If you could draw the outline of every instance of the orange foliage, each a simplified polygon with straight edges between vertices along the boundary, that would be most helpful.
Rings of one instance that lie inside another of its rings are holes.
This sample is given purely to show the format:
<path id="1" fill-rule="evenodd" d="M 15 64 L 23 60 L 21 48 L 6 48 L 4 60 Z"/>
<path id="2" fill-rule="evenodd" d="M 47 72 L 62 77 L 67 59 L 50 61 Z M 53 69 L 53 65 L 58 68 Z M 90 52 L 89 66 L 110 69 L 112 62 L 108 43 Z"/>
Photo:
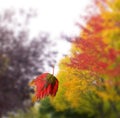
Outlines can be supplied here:
<path id="1" fill-rule="evenodd" d="M 76 68 L 80 70 L 86 70 L 100 74 L 106 74 L 110 76 L 119 76 L 120 70 L 119 65 L 116 64 L 116 62 L 120 54 L 120 51 L 117 50 L 112 47 L 108 44 L 103 41 L 102 37 L 103 36 L 99 34 L 104 30 L 104 27 L 102 25 L 103 21 L 101 17 L 99 15 L 97 16 L 93 16 L 88 23 L 88 29 L 83 28 L 82 36 L 80 38 L 76 38 L 75 42 L 74 40 L 74 44 L 78 49 L 79 47 L 81 51 L 79 52 L 76 50 L 73 57 L 71 57 L 71 61 L 68 65 L 72 67 Z"/>

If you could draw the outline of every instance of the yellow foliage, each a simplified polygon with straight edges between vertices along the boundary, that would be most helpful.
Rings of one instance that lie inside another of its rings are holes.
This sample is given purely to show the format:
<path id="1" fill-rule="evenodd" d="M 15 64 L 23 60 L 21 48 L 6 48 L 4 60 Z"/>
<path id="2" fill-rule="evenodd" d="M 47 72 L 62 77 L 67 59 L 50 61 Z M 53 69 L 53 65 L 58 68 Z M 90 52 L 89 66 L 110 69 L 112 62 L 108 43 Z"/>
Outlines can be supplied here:
<path id="1" fill-rule="evenodd" d="M 102 75 L 93 72 L 89 72 L 89 70 L 78 70 L 72 67 L 69 67 L 65 64 L 70 62 L 70 58 L 66 56 L 64 59 L 62 59 L 59 66 L 60 70 L 57 76 L 59 80 L 59 87 L 58 92 L 56 96 L 51 102 L 57 109 L 58 110 L 64 110 L 71 107 L 78 110 L 79 108 L 83 109 L 87 108 L 87 111 L 93 110 L 93 111 L 100 105 L 100 101 L 109 101 L 116 102 L 120 101 L 120 94 L 119 96 L 120 89 L 119 84 L 120 86 L 120 81 L 117 77 L 115 78 L 106 74 L 100 74 Z M 101 12 L 100 17 L 102 17 L 104 22 L 101 25 L 103 26 L 103 30 L 97 34 L 93 34 L 89 36 L 84 32 L 81 32 L 81 37 L 85 38 L 86 41 L 88 36 L 91 40 L 91 38 L 101 38 L 107 45 L 108 43 L 108 48 L 106 48 L 106 53 L 111 48 L 120 51 L 120 4 L 120 0 L 114 0 L 114 2 L 110 2 L 110 0 L 106 0 L 109 7 L 107 9 L 103 7 L 100 6 Z M 71 55 L 74 56 L 76 51 L 76 53 L 81 53 L 81 49 L 73 44 L 71 50 Z M 94 30 L 87 23 L 86 28 L 90 31 Z M 111 66 L 113 67 L 116 63 L 120 65 L 120 58 L 118 58 L 116 62 Z M 105 60 L 109 63 L 107 64 L 112 63 L 108 60 Z M 107 59 L 106 57 L 102 59 Z"/>
<path id="2" fill-rule="evenodd" d="M 93 91 L 95 90 L 95 86 L 93 82 L 96 79 L 90 75 L 88 71 L 78 71 L 77 69 L 70 67 L 69 67 L 64 63 L 68 63 L 70 61 L 68 57 L 64 57 L 66 58 L 62 59 L 60 65 L 59 64 L 60 70 L 58 74 L 57 73 L 57 77 L 59 80 L 59 88 L 57 94 L 55 98 L 51 100 L 51 103 L 55 106 L 57 110 L 64 110 L 70 107 L 77 109 L 81 106 L 82 108 L 85 101 L 83 97 L 83 95 L 87 93 L 89 90 Z M 87 102 L 86 105 L 88 104 Z"/>
<path id="3" fill-rule="evenodd" d="M 103 40 L 103 41 L 109 45 L 109 47 L 112 47 L 117 50 L 120 51 L 120 0 L 107 0 L 107 3 L 108 9 L 102 9 L 101 16 L 104 20 L 103 24 L 104 28 L 102 32 L 101 33 Z M 97 94 L 105 100 L 105 101 L 110 100 L 115 102 L 116 101 L 120 101 L 120 95 L 118 93 L 119 89 L 120 89 L 116 83 L 119 83 L 120 81 L 119 79 L 112 77 L 110 77 L 106 75 L 104 78 L 105 78 L 103 83 L 104 89 L 103 91 L 97 91 Z M 120 59 L 117 59 L 115 63 L 120 64 Z M 119 56 L 120 58 L 120 55 Z"/>
<path id="4" fill-rule="evenodd" d="M 104 20 L 103 24 L 104 28 L 103 32 L 100 34 L 103 36 L 103 40 L 110 45 L 117 49 L 120 49 L 120 2 L 119 0 L 115 0 L 111 1 L 112 0 L 107 0 L 107 3 L 108 9 L 104 8 L 105 9 L 102 9 L 101 15 Z"/>

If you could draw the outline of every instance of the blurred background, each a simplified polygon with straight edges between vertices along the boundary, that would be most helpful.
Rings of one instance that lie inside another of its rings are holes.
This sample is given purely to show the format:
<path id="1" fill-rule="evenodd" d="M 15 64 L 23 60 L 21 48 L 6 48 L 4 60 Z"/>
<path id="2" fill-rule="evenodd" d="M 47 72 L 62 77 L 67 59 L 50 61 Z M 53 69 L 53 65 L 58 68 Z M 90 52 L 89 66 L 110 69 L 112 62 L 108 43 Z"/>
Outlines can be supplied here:
<path id="1" fill-rule="evenodd" d="M 109 0 L 51 0 L 25 0 L 0 0 L 0 68 L 0 118 L 120 118 L 120 101 L 119 74 L 120 70 L 118 69 L 120 60 L 119 56 L 120 52 L 120 43 L 119 38 L 115 38 L 117 39 L 116 45 L 113 40 L 109 43 L 110 42 L 108 37 L 111 32 L 108 33 L 104 32 L 104 38 L 107 39 L 108 47 L 115 49 L 111 54 L 114 62 L 117 62 L 116 70 L 117 74 L 114 78 L 114 82 L 108 79 L 110 75 L 107 73 L 95 71 L 96 75 L 91 77 L 92 79 L 84 81 L 85 79 L 80 80 L 81 76 L 85 78 L 89 78 L 87 74 L 87 76 L 84 75 L 89 71 L 84 70 L 84 73 L 81 74 L 81 68 L 74 67 L 67 68 L 64 63 L 70 62 L 71 55 L 79 54 L 80 47 L 74 47 L 74 41 L 80 37 L 80 39 L 84 38 L 84 32 L 88 33 L 86 27 L 92 31 L 91 25 L 86 25 L 93 16 L 101 15 L 104 19 L 107 18 L 107 20 L 103 23 L 104 27 L 110 26 L 118 29 L 112 29 L 117 32 L 110 36 L 110 40 L 111 38 L 120 36 L 120 23 L 118 22 L 120 19 L 120 4 L 119 0 L 115 0 L 111 1 L 115 4 L 108 3 L 112 0 Z M 55 67 L 55 74 L 59 81 L 60 86 L 59 87 L 57 96 L 54 98 L 50 98 L 48 97 L 35 103 L 32 103 L 31 98 L 33 91 L 28 85 L 29 82 L 37 76 L 45 72 L 52 72 L 52 68 L 53 64 Z M 97 78 L 103 83 L 101 88 L 97 86 Z M 114 17 L 116 20 L 114 26 L 110 24 L 114 22 L 110 20 Z M 108 91 L 111 85 L 113 93 Z M 111 98 L 113 98 L 114 95 L 118 97 L 114 100 Z M 90 85 L 94 83 L 95 88 Z M 73 75 L 68 75 L 68 71 Z M 97 20 L 93 19 L 94 24 Z M 111 61 L 109 62 L 114 65 L 116 65 Z M 107 97 L 108 94 L 112 96 L 112 97 Z M 102 89 L 104 93 L 100 93 Z M 95 23 L 96 27 L 100 24 L 96 24 Z M 110 23 L 107 24 L 108 19 Z M 79 87 L 84 86 L 83 89 Z M 119 17 L 115 17 L 116 14 Z M 107 78 L 104 82 L 104 78 Z M 88 34 L 92 35 L 92 33 Z M 69 89 L 71 92 L 70 94 Z"/>
<path id="2" fill-rule="evenodd" d="M 27 1 L 21 0 L 7 0 L 3 1 L 1 0 L 0 9 L 0 117 L 4 116 L 9 117 L 8 113 L 13 114 L 13 117 L 17 117 L 17 111 L 19 111 L 21 115 L 20 118 L 24 117 L 21 112 L 28 112 L 33 106 L 31 102 L 30 95 L 31 90 L 28 86 L 28 82 L 35 77 L 40 74 L 44 72 L 52 72 L 51 66 L 55 64 L 55 73 L 57 73 L 58 63 L 61 57 L 66 55 L 66 54 L 70 48 L 70 43 L 65 40 L 62 34 L 70 37 L 76 34 L 78 29 L 74 25 L 75 21 L 79 18 L 80 13 L 84 8 L 87 4 L 87 2 L 83 1 L 82 4 L 77 4 L 80 2 L 77 0 L 75 3 L 73 0 L 69 2 L 68 0 L 64 1 L 59 1 L 51 0 L 53 1 L 43 0 L 37 0 L 33 1 L 25 0 Z M 31 111 L 29 117 L 35 118 L 38 116 L 31 116 Z"/>

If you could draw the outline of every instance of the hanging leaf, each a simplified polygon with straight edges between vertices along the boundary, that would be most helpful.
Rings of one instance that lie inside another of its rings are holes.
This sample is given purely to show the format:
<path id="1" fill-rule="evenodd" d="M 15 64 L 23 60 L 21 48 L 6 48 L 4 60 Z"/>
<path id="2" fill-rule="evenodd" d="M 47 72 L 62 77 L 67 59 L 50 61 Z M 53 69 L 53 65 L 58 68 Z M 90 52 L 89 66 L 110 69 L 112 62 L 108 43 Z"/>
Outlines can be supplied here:
<path id="1" fill-rule="evenodd" d="M 35 88 L 35 94 L 32 100 L 33 102 L 37 100 L 39 100 L 47 96 L 52 95 L 50 96 L 55 96 L 58 89 L 58 81 L 56 77 L 52 74 L 48 73 L 44 73 L 40 75 L 36 78 L 37 79 L 32 80 L 29 85 L 32 86 L 36 87 Z"/>

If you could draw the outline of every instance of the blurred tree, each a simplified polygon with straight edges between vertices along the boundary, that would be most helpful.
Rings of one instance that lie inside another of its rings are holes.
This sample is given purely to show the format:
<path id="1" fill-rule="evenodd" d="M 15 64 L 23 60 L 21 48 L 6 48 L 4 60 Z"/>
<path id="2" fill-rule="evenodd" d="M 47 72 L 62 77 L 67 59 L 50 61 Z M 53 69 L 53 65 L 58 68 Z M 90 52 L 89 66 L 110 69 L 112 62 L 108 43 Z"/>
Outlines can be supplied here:
<path id="1" fill-rule="evenodd" d="M 30 40 L 29 37 L 29 33 L 26 26 L 20 28 L 19 26 L 13 25 L 13 29 L 10 25 L 10 28 L 9 25 L 13 23 L 14 24 L 14 18 L 15 14 L 8 14 L 11 13 L 11 10 L 6 10 L 3 15 L 0 16 L 0 66 L 0 115 L 7 112 L 7 111 L 14 110 L 20 108 L 24 109 L 25 107 L 31 105 L 26 103 L 28 102 L 30 96 L 29 95 L 30 91 L 28 85 L 28 81 L 35 76 L 42 73 L 45 69 L 44 63 L 45 64 L 46 63 L 49 65 L 56 63 L 54 59 L 53 61 L 53 57 L 55 57 L 56 52 L 50 50 L 50 46 L 54 46 L 53 45 L 48 39 L 48 34 L 42 34 L 38 37 Z M 19 29 L 17 33 L 15 30 L 15 28 Z M 4 18 L 5 22 L 1 19 Z M 49 50 L 47 50 L 47 47 L 49 47 Z M 18 23 L 19 25 L 19 20 Z"/>
<path id="2" fill-rule="evenodd" d="M 67 56 L 63 59 L 62 59 L 59 65 L 59 69 L 60 68 L 58 75 L 57 73 L 57 78 L 59 78 L 59 88 L 56 97 L 53 99 L 51 99 L 51 102 L 53 106 L 58 110 L 56 111 L 66 112 L 64 111 L 69 111 L 69 109 L 71 109 L 70 111 L 74 111 L 75 113 L 80 115 L 84 114 L 85 116 L 89 118 L 94 117 L 94 110 L 96 109 L 97 105 L 98 103 L 99 105 L 100 100 L 97 100 L 97 96 L 95 96 L 93 91 L 95 90 L 95 85 L 91 83 L 93 82 L 95 78 L 93 77 L 90 78 L 90 76 L 87 71 L 80 71 L 74 68 L 68 66 L 65 64 L 70 62 L 70 58 Z"/>
<path id="3" fill-rule="evenodd" d="M 119 23 L 120 17 L 120 0 L 102 0 L 102 2 L 99 0 L 95 0 L 95 4 L 99 9 L 99 13 L 92 15 L 87 22 L 86 26 L 79 24 L 79 26 L 82 30 L 79 37 L 73 38 L 76 40 L 71 40 L 73 46 L 71 51 L 71 55 L 64 59 L 62 65 L 63 67 L 60 66 L 60 70 L 58 74 L 57 78 L 59 78 L 60 88 L 55 99 L 56 100 L 52 100 L 53 105 L 59 110 L 65 110 L 71 107 L 79 112 L 90 114 L 93 114 L 97 118 L 120 118 L 120 27 Z"/>
<path id="4" fill-rule="evenodd" d="M 56 109 L 55 108 L 51 103 L 49 98 L 45 98 L 47 99 L 42 100 L 40 105 L 39 112 L 40 113 L 39 118 L 43 118 L 41 117 L 48 118 L 89 118 L 87 117 L 91 118 L 95 118 L 93 117 L 89 117 L 89 115 L 87 114 L 82 113 L 82 114 L 77 112 L 73 109 L 69 107 L 69 108 L 62 111 L 60 111 Z"/>

